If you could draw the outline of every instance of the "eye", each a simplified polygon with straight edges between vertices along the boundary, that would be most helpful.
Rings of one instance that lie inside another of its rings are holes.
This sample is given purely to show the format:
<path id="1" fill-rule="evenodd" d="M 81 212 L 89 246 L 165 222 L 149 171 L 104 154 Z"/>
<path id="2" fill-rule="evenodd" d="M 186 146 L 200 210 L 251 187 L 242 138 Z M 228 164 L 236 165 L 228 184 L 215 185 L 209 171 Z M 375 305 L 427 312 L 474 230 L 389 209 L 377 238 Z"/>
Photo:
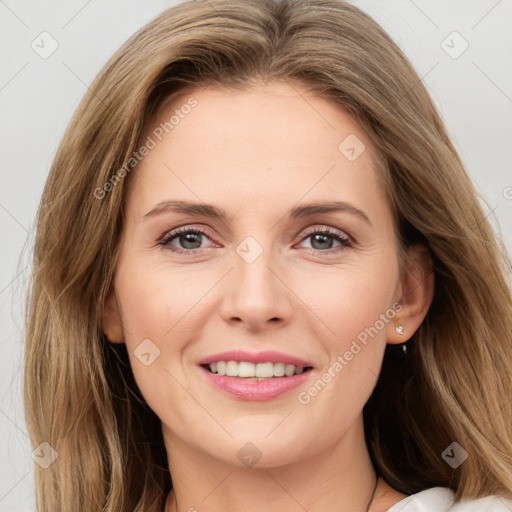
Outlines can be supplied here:
<path id="1" fill-rule="evenodd" d="M 183 227 L 172 231 L 166 235 L 164 237 L 157 245 L 167 247 L 172 251 L 178 253 L 185 253 L 200 252 L 196 249 L 203 249 L 202 242 L 204 238 L 209 238 L 205 230 L 198 228 Z M 171 242 L 175 239 L 183 247 L 177 247 Z"/>
<path id="2" fill-rule="evenodd" d="M 352 239 L 342 232 L 329 227 L 317 228 L 319 227 L 308 228 L 301 240 L 304 241 L 311 238 L 311 244 L 313 252 L 317 253 L 319 252 L 323 253 L 327 252 L 330 254 L 353 246 Z M 337 241 L 340 245 L 336 248 L 333 249 L 333 239 Z"/>
<path id="3" fill-rule="evenodd" d="M 174 230 L 165 235 L 158 243 L 158 245 L 169 248 L 169 250 L 178 254 L 192 254 L 206 248 L 202 243 L 205 239 L 211 239 L 207 231 L 200 228 L 193 228 L 185 226 Z M 301 242 L 311 238 L 311 251 L 315 253 L 326 253 L 331 254 L 347 248 L 353 247 L 352 239 L 342 232 L 329 227 L 314 227 L 308 229 L 301 239 Z M 338 247 L 333 249 L 333 239 L 339 243 Z M 179 245 L 173 244 L 175 240 Z"/>

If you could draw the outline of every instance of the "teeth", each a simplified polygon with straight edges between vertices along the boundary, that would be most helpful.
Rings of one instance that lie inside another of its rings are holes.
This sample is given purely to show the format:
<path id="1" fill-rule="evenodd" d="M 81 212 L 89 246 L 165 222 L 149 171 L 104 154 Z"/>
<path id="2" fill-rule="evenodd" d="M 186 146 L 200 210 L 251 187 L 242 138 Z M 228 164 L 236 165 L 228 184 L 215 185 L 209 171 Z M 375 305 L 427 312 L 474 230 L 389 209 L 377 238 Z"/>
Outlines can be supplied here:
<path id="1" fill-rule="evenodd" d="M 276 377 L 292 376 L 303 373 L 305 367 L 299 367 L 281 362 L 274 363 L 270 362 L 256 364 L 244 361 L 239 362 L 235 361 L 217 361 L 219 362 L 209 364 L 210 371 L 219 375 L 224 375 L 233 377 L 248 378 L 261 380 Z"/>
<path id="2" fill-rule="evenodd" d="M 285 370 L 285 364 L 283 363 L 274 363 L 273 366 L 273 375 L 276 377 L 280 377 L 284 376 Z"/>
<path id="3" fill-rule="evenodd" d="M 260 363 L 256 364 L 255 376 L 261 378 L 270 378 L 274 376 L 274 364 L 270 362 L 266 363 Z"/>
<path id="4" fill-rule="evenodd" d="M 296 369 L 294 365 L 286 364 L 285 367 L 285 375 L 287 376 L 291 376 L 295 374 L 295 371 Z"/>
<path id="5" fill-rule="evenodd" d="M 238 376 L 238 363 L 234 361 L 228 361 L 226 364 L 226 376 Z"/>
<path id="6" fill-rule="evenodd" d="M 238 367 L 237 376 L 247 378 L 251 377 L 255 377 L 255 364 L 248 362 L 241 362 L 237 365 Z"/>
<path id="7" fill-rule="evenodd" d="M 220 361 L 216 363 L 217 369 L 217 373 L 220 375 L 225 375 L 226 373 L 226 362 Z M 210 365 L 211 372 L 212 371 L 213 373 L 213 371 Z"/>

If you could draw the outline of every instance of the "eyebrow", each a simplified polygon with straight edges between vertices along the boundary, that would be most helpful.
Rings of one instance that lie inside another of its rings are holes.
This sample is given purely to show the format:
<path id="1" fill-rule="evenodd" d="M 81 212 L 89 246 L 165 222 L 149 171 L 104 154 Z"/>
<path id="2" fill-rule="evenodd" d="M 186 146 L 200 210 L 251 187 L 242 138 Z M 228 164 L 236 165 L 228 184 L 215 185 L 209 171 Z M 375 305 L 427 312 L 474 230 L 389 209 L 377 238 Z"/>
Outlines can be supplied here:
<path id="1" fill-rule="evenodd" d="M 212 205 L 181 200 L 176 200 L 168 199 L 159 203 L 151 210 L 143 216 L 143 219 L 150 218 L 165 212 L 174 212 L 207 217 L 223 221 L 227 220 L 227 215 L 225 211 Z M 326 202 L 315 202 L 300 205 L 290 209 L 287 213 L 290 218 L 301 218 L 320 214 L 336 212 L 346 212 L 357 216 L 373 227 L 372 223 L 366 213 L 349 203 L 342 201 L 330 201 Z"/>

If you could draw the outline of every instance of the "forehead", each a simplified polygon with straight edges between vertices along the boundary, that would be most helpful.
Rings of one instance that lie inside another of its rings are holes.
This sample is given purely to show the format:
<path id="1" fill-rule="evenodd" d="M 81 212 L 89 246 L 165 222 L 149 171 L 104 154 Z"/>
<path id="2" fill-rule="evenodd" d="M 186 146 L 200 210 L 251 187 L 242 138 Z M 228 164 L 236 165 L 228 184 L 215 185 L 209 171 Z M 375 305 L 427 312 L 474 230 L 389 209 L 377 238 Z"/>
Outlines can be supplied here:
<path id="1" fill-rule="evenodd" d="M 244 91 L 213 87 L 191 89 L 175 97 L 161 108 L 148 127 L 143 142 L 151 138 L 155 145 L 140 162 L 132 176 L 129 195 L 137 197 L 138 214 L 142 215 L 152 204 L 169 196 L 211 203 L 219 202 L 228 211 L 230 204 L 241 206 L 260 201 L 262 205 L 299 202 L 302 198 L 309 200 L 358 198 L 362 205 L 383 198 L 374 168 L 375 150 L 362 128 L 343 108 L 326 98 L 309 93 L 301 85 L 277 82 L 269 85 L 254 86 Z"/>
<path id="2" fill-rule="evenodd" d="M 336 159 L 340 156 L 338 145 L 349 134 L 358 135 L 360 139 L 366 138 L 361 126 L 339 105 L 328 99 L 309 92 L 301 85 L 284 82 L 275 82 L 268 85 L 254 85 L 243 91 L 214 86 L 191 89 L 175 97 L 161 108 L 150 124 L 146 134 L 150 134 L 155 130 L 164 131 L 161 135 L 170 147 L 185 144 L 192 147 L 206 149 L 220 145 L 224 148 L 241 148 L 250 155 L 255 154 L 262 157 L 261 151 L 265 150 L 267 159 L 277 156 L 288 150 L 294 151 L 295 159 L 300 159 L 303 153 L 314 156 L 321 155 L 325 158 L 330 156 Z"/>

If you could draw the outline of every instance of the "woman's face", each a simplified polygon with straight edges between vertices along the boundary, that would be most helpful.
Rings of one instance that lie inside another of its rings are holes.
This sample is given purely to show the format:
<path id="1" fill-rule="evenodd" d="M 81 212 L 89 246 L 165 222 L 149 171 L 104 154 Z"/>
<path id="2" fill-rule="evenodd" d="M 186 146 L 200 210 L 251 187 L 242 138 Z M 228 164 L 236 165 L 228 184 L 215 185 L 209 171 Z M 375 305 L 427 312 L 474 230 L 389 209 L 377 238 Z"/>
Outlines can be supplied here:
<path id="1" fill-rule="evenodd" d="M 324 451 L 361 425 L 361 412 L 376 383 L 386 342 L 402 342 L 410 336 L 399 336 L 394 328 L 403 322 L 399 312 L 402 294 L 391 211 L 373 166 L 373 148 L 356 122 L 333 103 L 280 82 L 243 92 L 214 88 L 195 89 L 164 107 L 147 131 L 139 165 L 132 172 L 126 199 L 126 224 L 111 295 L 107 302 L 105 325 L 112 338 L 125 341 L 136 381 L 147 402 L 161 420 L 168 450 L 177 445 L 239 467 L 257 459 L 260 467 L 297 461 Z M 215 374 L 201 365 L 206 361 L 244 361 L 227 365 L 228 376 Z M 252 374 L 275 377 L 259 379 L 235 376 Z M 338 203 L 338 209 L 310 208 Z"/>

